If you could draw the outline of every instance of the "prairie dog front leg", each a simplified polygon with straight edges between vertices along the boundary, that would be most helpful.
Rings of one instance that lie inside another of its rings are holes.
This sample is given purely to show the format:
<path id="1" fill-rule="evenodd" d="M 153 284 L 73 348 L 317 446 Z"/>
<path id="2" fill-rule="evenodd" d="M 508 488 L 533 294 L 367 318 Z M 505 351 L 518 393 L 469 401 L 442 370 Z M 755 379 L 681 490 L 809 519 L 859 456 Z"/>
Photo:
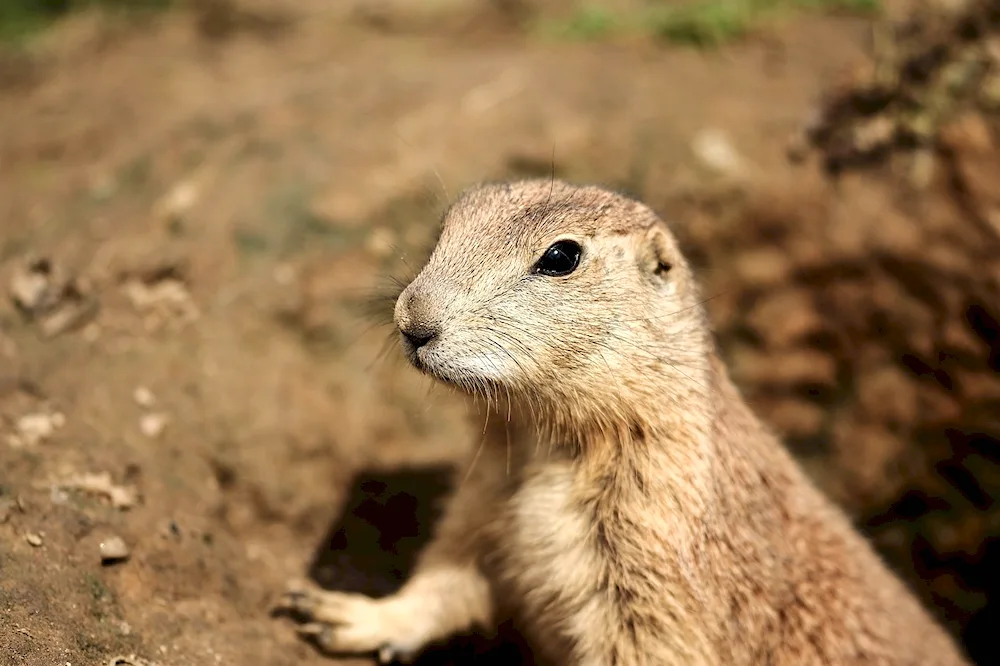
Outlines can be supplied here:
<path id="1" fill-rule="evenodd" d="M 397 593 L 381 599 L 374 599 L 363 595 L 323 591 L 307 585 L 293 584 L 286 592 L 281 604 L 312 621 L 299 630 L 313 636 L 323 649 L 332 653 L 363 653 L 378 652 L 380 659 L 409 661 L 428 645 L 476 626 L 493 628 L 493 601 L 489 583 L 478 568 L 484 539 L 483 528 L 494 516 L 506 483 L 506 434 L 502 424 L 487 429 L 486 439 L 458 471 L 457 488 L 448 502 L 431 541 L 420 555 L 414 572 Z"/>

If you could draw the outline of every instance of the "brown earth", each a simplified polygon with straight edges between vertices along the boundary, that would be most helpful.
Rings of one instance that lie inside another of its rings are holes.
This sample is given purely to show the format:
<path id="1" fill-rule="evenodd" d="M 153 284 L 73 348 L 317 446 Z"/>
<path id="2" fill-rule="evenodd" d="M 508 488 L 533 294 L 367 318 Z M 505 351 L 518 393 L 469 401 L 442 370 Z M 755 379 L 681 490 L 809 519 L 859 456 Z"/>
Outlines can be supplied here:
<path id="1" fill-rule="evenodd" d="M 0 317 L 0 664 L 199 664 L 319 664 L 329 662 L 269 612 L 287 579 L 311 574 L 326 584 L 383 592 L 402 576 L 431 519 L 433 485 L 391 473 L 447 466 L 474 443 L 461 401 L 381 352 L 393 331 L 369 324 L 366 305 L 420 265 L 445 201 L 476 180 L 537 172 L 609 184 L 642 196 L 675 223 L 704 278 L 709 308 L 732 371 L 759 413 L 779 430 L 822 486 L 843 505 L 983 664 L 997 616 L 1000 510 L 1000 212 L 997 116 L 988 93 L 1000 73 L 995 2 L 968 19 L 942 19 L 940 8 L 917 11 L 917 28 L 897 35 L 892 57 L 868 55 L 871 23 L 854 17 L 791 18 L 718 53 L 702 54 L 645 42 L 578 43 L 541 41 L 518 28 L 514 2 L 479 5 L 384 3 L 364 13 L 287 0 L 256 10 L 213 2 L 211 11 L 171 13 L 138 26 L 87 14 L 58 27 L 31 51 L 0 60 L 0 285 L 11 285 Z M 101 544 L 113 549 L 113 536 L 124 540 L 131 557 L 102 567 Z M 972 84 L 933 87 L 955 61 Z M 798 136 L 812 115 L 811 135 Z"/>

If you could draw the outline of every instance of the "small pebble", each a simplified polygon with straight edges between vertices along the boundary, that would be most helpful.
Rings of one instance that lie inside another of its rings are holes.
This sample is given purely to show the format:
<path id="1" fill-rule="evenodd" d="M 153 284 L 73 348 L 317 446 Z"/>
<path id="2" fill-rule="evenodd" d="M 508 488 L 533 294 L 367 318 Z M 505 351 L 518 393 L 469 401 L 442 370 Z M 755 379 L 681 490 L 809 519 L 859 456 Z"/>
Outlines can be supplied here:
<path id="1" fill-rule="evenodd" d="M 64 505 L 68 503 L 69 499 L 69 493 L 63 488 L 53 485 L 50 490 L 50 501 L 55 505 Z"/>
<path id="2" fill-rule="evenodd" d="M 43 541 L 42 537 L 38 534 L 34 533 L 30 533 L 25 536 L 27 543 L 33 547 L 40 547 L 43 545 Z"/>
<path id="3" fill-rule="evenodd" d="M 9 288 L 11 296 L 15 304 L 24 311 L 33 312 L 43 309 L 48 305 L 52 298 L 52 265 L 47 259 L 41 259 L 20 270 L 12 277 Z"/>
<path id="4" fill-rule="evenodd" d="M 140 421 L 140 429 L 143 434 L 150 438 L 157 438 L 163 431 L 167 424 L 167 418 L 164 414 L 156 413 L 151 413 L 143 416 Z"/>
<path id="5" fill-rule="evenodd" d="M 698 133 L 692 142 L 692 151 L 702 164 L 702 165 L 719 174 L 727 176 L 734 176 L 744 171 L 746 167 L 745 161 L 735 148 L 729 139 L 721 130 L 707 129 Z"/>
<path id="6" fill-rule="evenodd" d="M 115 657 L 108 662 L 108 666 L 156 666 L 153 662 L 139 657 L 133 654 Z"/>
<path id="7" fill-rule="evenodd" d="M 109 499 L 112 506 L 118 509 L 126 510 L 135 505 L 138 499 L 135 487 L 118 485 L 113 482 L 111 475 L 107 472 L 97 474 L 87 474 L 79 475 L 56 484 L 56 488 L 77 490 L 102 495 Z"/>
<path id="8" fill-rule="evenodd" d="M 130 554 L 130 550 L 124 540 L 117 536 L 110 536 L 101 542 L 99 547 L 102 563 L 107 564 L 118 562 L 128 559 Z"/>
<path id="9" fill-rule="evenodd" d="M 167 217 L 175 217 L 182 216 L 188 212 L 197 201 L 199 193 L 199 189 L 194 181 L 189 181 L 178 182 L 163 199 L 159 202 L 159 208 L 162 214 Z"/>
<path id="10" fill-rule="evenodd" d="M 139 386 L 134 391 L 133 396 L 134 400 L 139 406 L 149 408 L 155 403 L 155 396 L 146 386 Z"/>
<path id="11" fill-rule="evenodd" d="M 28 414 L 19 418 L 16 423 L 17 435 L 17 441 L 24 446 L 33 446 L 51 437 L 55 431 L 65 425 L 65 417 L 59 412 L 51 414 L 43 413 Z"/>

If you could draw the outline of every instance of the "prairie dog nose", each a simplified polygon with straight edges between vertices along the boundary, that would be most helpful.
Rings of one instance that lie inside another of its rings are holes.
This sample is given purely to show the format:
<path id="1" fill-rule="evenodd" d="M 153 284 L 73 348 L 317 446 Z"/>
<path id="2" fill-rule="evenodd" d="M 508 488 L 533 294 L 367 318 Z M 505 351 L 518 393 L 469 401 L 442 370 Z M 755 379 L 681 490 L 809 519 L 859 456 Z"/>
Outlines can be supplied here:
<path id="1" fill-rule="evenodd" d="M 428 315 L 421 299 L 413 292 L 402 295 L 396 305 L 394 317 L 397 327 L 407 342 L 416 350 L 426 345 L 438 335 L 439 327 Z"/>
<path id="2" fill-rule="evenodd" d="M 415 328 L 401 329 L 400 330 L 405 339 L 416 349 L 421 348 L 435 338 L 437 334 L 435 330 L 419 327 Z"/>

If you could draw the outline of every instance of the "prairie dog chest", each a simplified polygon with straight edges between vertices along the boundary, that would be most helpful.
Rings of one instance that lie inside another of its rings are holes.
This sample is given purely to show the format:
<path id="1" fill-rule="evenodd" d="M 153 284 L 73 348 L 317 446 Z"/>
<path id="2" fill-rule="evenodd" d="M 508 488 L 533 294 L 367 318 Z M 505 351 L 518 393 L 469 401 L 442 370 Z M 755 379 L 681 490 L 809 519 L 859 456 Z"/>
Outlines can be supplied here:
<path id="1" fill-rule="evenodd" d="M 598 566 L 591 540 L 593 522 L 588 510 L 575 499 L 573 466 L 568 462 L 556 461 L 530 462 L 522 469 L 520 482 L 506 503 L 499 521 L 501 526 L 499 569 L 496 576 L 502 595 L 526 624 L 525 628 L 548 644 L 572 643 L 579 616 L 596 597 L 596 582 L 599 578 Z"/>

